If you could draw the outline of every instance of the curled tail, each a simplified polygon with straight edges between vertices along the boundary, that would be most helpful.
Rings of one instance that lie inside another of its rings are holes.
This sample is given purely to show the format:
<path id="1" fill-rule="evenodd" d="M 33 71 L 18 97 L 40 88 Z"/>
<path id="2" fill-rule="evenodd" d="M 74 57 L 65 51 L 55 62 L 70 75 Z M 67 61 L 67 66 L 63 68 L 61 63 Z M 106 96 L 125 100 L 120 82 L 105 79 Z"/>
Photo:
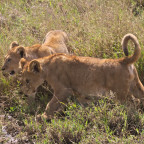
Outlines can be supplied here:
<path id="1" fill-rule="evenodd" d="M 137 37 L 132 34 L 128 33 L 130 34 L 127 34 L 123 37 L 122 42 L 122 48 L 124 52 L 125 55 L 129 57 L 126 57 L 124 60 L 124 62 L 127 64 L 131 64 L 138 60 L 140 56 L 141 50 L 139 43 L 137 39 Z M 128 51 L 127 47 L 128 41 L 131 39 L 132 40 L 135 46 L 134 54 L 132 56 L 128 56 Z"/>

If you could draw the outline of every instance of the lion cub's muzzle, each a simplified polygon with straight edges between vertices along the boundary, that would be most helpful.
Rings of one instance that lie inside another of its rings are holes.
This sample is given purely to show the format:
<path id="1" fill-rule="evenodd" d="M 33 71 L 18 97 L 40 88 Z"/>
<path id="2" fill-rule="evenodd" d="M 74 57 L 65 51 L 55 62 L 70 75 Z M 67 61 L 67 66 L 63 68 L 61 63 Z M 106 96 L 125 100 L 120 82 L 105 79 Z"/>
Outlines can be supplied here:
<path id="1" fill-rule="evenodd" d="M 2 67 L 1 70 L 4 71 L 5 71 L 5 67 Z"/>
<path id="2" fill-rule="evenodd" d="M 15 73 L 15 71 L 13 69 L 8 75 L 8 72 L 5 72 L 6 68 L 4 66 L 1 68 L 3 76 L 8 77 L 10 75 L 14 75 Z"/>

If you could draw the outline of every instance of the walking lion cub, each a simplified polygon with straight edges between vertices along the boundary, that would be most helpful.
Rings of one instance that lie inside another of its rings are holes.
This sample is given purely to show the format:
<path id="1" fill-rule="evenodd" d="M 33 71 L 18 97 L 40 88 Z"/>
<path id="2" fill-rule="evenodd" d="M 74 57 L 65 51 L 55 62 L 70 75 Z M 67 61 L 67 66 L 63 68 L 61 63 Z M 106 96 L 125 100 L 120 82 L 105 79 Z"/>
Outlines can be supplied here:
<path id="1" fill-rule="evenodd" d="M 66 33 L 60 30 L 54 30 L 49 32 L 48 32 L 45 38 L 45 42 L 41 45 L 40 44 L 36 44 L 32 46 L 28 47 L 25 47 L 21 46 L 16 42 L 15 41 L 11 43 L 10 48 L 7 55 L 5 57 L 4 63 L 2 67 L 3 74 L 4 76 L 13 75 L 16 73 L 20 72 L 19 66 L 19 62 L 21 58 L 24 58 L 29 61 L 33 59 L 39 58 L 50 55 L 56 53 L 69 53 L 65 43 L 66 43 L 68 38 Z"/>
<path id="2" fill-rule="evenodd" d="M 45 81 L 46 81 L 50 84 L 54 91 L 53 97 L 47 105 L 44 114 L 41 116 L 46 119 L 47 119 L 54 115 L 54 112 L 58 111 L 63 104 L 61 103 L 66 103 L 67 97 L 71 95 L 75 92 L 81 93 L 81 96 L 94 95 L 105 92 L 111 90 L 116 93 L 117 97 L 120 101 L 125 101 L 129 93 L 131 83 L 135 78 L 135 73 L 133 63 L 139 59 L 141 50 L 138 40 L 135 36 L 131 34 L 127 34 L 124 38 L 124 49 L 127 49 L 127 44 L 130 39 L 134 42 L 135 46 L 135 50 L 133 55 L 131 56 L 118 59 L 103 59 L 88 57 L 72 56 L 64 54 L 56 54 L 46 57 L 32 60 L 30 62 L 24 59 L 20 60 L 20 67 L 23 69 L 22 74 L 22 88 L 23 92 L 29 96 L 33 96 L 34 97 L 38 87 Z M 144 94 L 140 97 L 143 98 Z"/>

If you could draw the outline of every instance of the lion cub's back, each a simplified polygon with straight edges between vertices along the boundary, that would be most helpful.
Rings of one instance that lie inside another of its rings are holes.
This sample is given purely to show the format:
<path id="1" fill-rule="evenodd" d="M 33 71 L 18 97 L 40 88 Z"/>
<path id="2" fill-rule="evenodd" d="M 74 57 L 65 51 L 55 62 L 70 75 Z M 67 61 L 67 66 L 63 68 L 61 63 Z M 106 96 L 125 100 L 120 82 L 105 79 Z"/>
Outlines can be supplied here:
<path id="1" fill-rule="evenodd" d="M 44 41 L 43 45 L 46 46 L 53 48 L 53 50 L 57 53 L 68 53 L 67 46 L 66 48 L 66 44 L 68 37 L 67 39 L 67 34 L 63 31 L 59 30 L 56 30 L 48 32 L 45 38 L 45 43 Z"/>

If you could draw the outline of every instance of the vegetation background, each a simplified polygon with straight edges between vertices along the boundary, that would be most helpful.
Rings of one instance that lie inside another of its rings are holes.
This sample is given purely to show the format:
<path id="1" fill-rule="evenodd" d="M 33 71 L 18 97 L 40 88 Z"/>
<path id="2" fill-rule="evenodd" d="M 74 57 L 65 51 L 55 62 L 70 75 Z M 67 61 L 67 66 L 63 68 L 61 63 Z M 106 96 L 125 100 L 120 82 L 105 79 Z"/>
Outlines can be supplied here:
<path id="1" fill-rule="evenodd" d="M 68 46 L 75 55 L 79 55 L 86 56 L 104 58 L 119 58 L 124 56 L 121 46 L 121 41 L 124 35 L 128 33 L 132 33 L 137 36 L 142 49 L 141 53 L 141 57 L 136 64 L 140 79 L 144 84 L 144 1 L 142 0 L 71 0 L 0 0 L 0 67 L 2 66 L 5 54 L 7 53 L 10 43 L 17 40 L 21 45 L 28 46 L 38 43 L 42 43 L 47 32 L 51 30 L 60 29 L 65 31 L 68 35 L 69 39 Z M 76 102 L 70 102 L 63 116 L 57 115 L 49 122 L 39 123 L 35 121 L 35 115 L 44 111 L 44 109 L 48 101 L 51 96 L 51 92 L 39 92 L 35 103 L 30 106 L 26 104 L 26 99 L 23 95 L 19 93 L 19 81 L 16 85 L 12 79 L 6 80 L 0 72 L 0 143 L 49 143 L 69 144 L 72 143 L 88 144 L 97 143 L 144 143 L 144 110 L 136 108 L 133 106 L 120 105 L 118 102 L 114 102 L 112 98 L 114 94 L 109 94 L 108 97 L 103 98 L 97 103 L 94 101 L 86 107 L 83 107 Z M 133 46 L 130 42 L 129 48 L 130 53 L 133 53 Z"/>

